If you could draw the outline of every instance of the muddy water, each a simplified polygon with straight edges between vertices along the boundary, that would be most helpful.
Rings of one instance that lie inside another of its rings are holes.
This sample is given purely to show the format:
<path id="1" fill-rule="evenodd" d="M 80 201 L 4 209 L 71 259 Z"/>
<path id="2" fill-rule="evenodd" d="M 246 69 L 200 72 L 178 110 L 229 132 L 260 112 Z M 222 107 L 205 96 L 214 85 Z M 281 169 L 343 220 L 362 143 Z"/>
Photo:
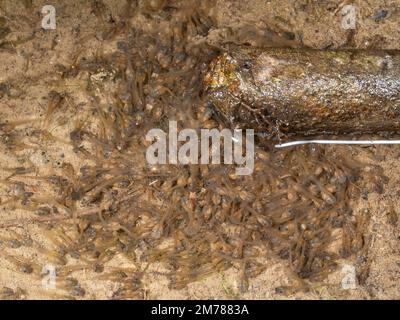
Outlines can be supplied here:
<path id="1" fill-rule="evenodd" d="M 58 33 L 39 31 L 31 12 L 37 12 L 41 4 L 27 1 L 18 8 L 10 3 L 2 7 L 9 17 L 25 21 L 17 26 L 10 23 L 11 33 L 4 37 L 1 54 L 13 69 L 3 66 L 1 101 L 5 120 L 1 127 L 1 139 L 4 152 L 2 169 L 2 205 L 5 213 L 1 222 L 1 282 L 4 287 L 3 297 L 38 297 L 45 294 L 37 289 L 44 260 L 58 269 L 58 289 L 50 294 L 52 298 L 116 298 L 125 299 L 155 297 L 183 292 L 196 283 L 201 285 L 217 274 L 232 270 L 236 296 L 256 295 L 252 282 L 268 273 L 271 262 L 280 264 L 282 282 L 276 283 L 268 276 L 265 285 L 279 295 L 301 294 L 338 273 L 343 262 L 354 263 L 361 286 L 368 284 L 372 241 L 369 227 L 376 217 L 373 212 L 356 210 L 355 203 L 371 194 L 383 194 L 387 178 L 370 149 L 326 148 L 306 147 L 279 151 L 266 147 L 256 149 L 255 170 L 252 176 L 236 176 L 234 165 L 176 165 L 150 166 L 144 158 L 148 144 L 144 134 L 153 127 L 167 131 L 170 119 L 178 121 L 179 128 L 225 128 L 204 95 L 203 79 L 211 60 L 224 51 L 228 43 L 258 45 L 262 44 L 311 45 L 311 38 L 320 47 L 340 45 L 337 34 L 331 33 L 316 40 L 308 34 L 315 21 L 325 26 L 324 17 L 335 23 L 340 4 L 329 2 L 317 6 L 308 4 L 289 6 L 286 11 L 281 3 L 256 1 L 245 10 L 237 1 L 153 1 L 94 1 L 86 6 L 58 3 Z M 345 30 L 343 44 L 358 43 L 366 30 L 361 28 L 360 35 Z M 21 44 L 18 39 L 29 39 L 33 28 L 38 36 Z M 205 296 L 216 296 L 221 288 L 214 287 Z M 157 277 L 168 280 L 164 286 L 155 284 Z M 287 20 L 294 9 L 297 13 L 292 20 Z M 386 23 L 390 26 L 395 22 L 388 18 Z M 303 21 L 303 25 L 295 25 L 293 21 Z M 307 15 L 312 21 L 305 25 Z"/>

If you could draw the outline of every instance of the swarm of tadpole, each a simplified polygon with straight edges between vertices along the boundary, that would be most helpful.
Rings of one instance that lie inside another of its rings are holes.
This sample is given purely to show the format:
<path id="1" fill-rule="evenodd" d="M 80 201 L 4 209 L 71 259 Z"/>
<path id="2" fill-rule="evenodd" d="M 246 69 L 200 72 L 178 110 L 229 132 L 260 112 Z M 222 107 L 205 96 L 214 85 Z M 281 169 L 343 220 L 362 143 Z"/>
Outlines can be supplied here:
<path id="1" fill-rule="evenodd" d="M 95 126 L 83 121 L 78 122 L 68 137 L 75 153 L 88 163 L 78 169 L 64 162 L 59 174 L 28 178 L 32 171 L 25 168 L 15 169 L 3 183 L 16 190 L 11 200 L 36 213 L 35 221 L 43 225 L 55 247 L 41 251 L 57 268 L 57 275 L 63 279 L 60 285 L 70 296 L 85 297 L 85 290 L 72 273 L 81 270 L 91 270 L 99 274 L 99 279 L 114 281 L 120 285 L 113 298 L 142 298 L 144 293 L 142 279 L 153 263 L 161 263 L 168 269 L 163 273 L 169 278 L 171 288 L 183 288 L 189 283 L 232 267 L 238 268 L 242 290 L 246 290 L 248 278 L 257 276 L 265 269 L 265 259 L 280 258 L 297 280 L 321 281 L 337 267 L 337 260 L 355 254 L 365 247 L 364 231 L 369 217 L 353 214 L 350 201 L 356 200 L 363 189 L 360 173 L 364 165 L 355 161 L 347 148 L 306 147 L 276 151 L 268 148 L 256 149 L 255 171 L 252 176 L 236 176 L 234 165 L 181 165 L 149 166 L 144 158 L 148 143 L 144 137 L 147 129 L 159 127 L 167 131 L 168 120 L 177 120 L 181 128 L 210 128 L 223 126 L 213 118 L 213 113 L 202 95 L 202 79 L 210 61 L 218 52 L 218 48 L 207 46 L 206 36 L 215 25 L 212 14 L 213 1 L 158 1 L 138 2 L 129 0 L 125 19 L 111 27 L 107 25 L 103 34 L 104 41 L 118 40 L 115 53 L 90 59 L 77 58 L 72 66 L 58 66 L 58 71 L 65 80 L 86 74 L 89 80 L 86 90 L 91 100 Z M 46 127 L 65 103 L 66 95 L 52 91 L 48 97 L 48 109 L 37 135 L 43 135 Z M 10 122 L 0 128 L 3 143 L 11 148 L 19 135 Z M 21 258 L 8 258 L 21 272 L 41 274 L 42 270 Z M 93 10 L 100 23 L 106 24 L 106 9 L 101 1 L 93 1 Z M 377 187 L 381 184 L 379 169 L 369 166 L 370 170 L 363 177 Z M 124 256 L 131 267 L 108 267 L 108 263 L 118 255 Z M 40 179 L 43 190 L 28 193 L 27 187 L 32 179 Z M 113 101 L 107 108 L 100 107 L 104 95 Z M 132 15 L 143 24 L 129 24 Z"/>

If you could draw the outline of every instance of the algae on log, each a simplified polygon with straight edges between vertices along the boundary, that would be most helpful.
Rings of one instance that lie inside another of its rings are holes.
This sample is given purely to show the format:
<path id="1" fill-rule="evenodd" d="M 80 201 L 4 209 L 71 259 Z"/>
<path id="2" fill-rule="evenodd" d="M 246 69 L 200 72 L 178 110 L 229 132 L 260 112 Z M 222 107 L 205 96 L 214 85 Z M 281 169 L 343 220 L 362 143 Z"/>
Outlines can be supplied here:
<path id="1" fill-rule="evenodd" d="M 289 135 L 347 134 L 352 133 L 373 133 L 381 131 L 400 131 L 400 52 L 344 51 L 320 51 L 308 49 L 260 49 L 235 47 L 227 53 L 222 54 L 211 63 L 210 69 L 205 78 L 205 88 L 210 100 L 227 122 L 236 127 L 247 128 L 270 132 L 277 129 Z"/>

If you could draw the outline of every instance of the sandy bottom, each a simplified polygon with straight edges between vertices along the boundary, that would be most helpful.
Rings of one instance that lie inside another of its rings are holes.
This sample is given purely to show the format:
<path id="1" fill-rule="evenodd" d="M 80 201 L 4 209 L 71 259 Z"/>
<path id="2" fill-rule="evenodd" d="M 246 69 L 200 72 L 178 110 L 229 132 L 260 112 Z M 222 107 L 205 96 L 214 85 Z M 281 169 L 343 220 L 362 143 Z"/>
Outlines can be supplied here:
<path id="1" fill-rule="evenodd" d="M 51 253 L 51 227 L 38 221 L 42 218 L 26 208 L 21 201 L 15 201 L 21 192 L 35 193 L 47 188 L 39 177 L 63 174 L 66 162 L 77 170 L 87 163 L 77 156 L 70 142 L 70 133 L 84 117 L 89 124 L 93 115 L 90 97 L 84 94 L 88 79 L 83 76 L 62 79 L 62 66 L 70 66 L 83 56 L 94 57 L 114 52 L 124 33 L 105 40 L 101 24 L 112 17 L 116 19 L 124 14 L 125 1 L 104 0 L 95 2 L 104 4 L 107 14 L 96 15 L 96 5 L 88 1 L 51 1 L 57 10 L 57 30 L 43 30 L 40 25 L 42 17 L 40 10 L 48 1 L 37 0 L 16 2 L 4 0 L 0 4 L 0 122 L 14 125 L 19 134 L 14 142 L 4 129 L 0 130 L 0 251 L 0 299 L 59 299 L 63 298 L 94 299 L 111 299 L 119 286 L 109 279 L 103 279 L 96 270 L 79 269 L 80 259 L 68 261 L 77 269 L 74 273 L 85 293 L 72 294 L 67 290 L 68 284 L 62 276 L 56 277 L 56 288 L 43 288 L 42 266 L 55 264 Z M 362 252 L 338 261 L 339 268 L 322 281 L 309 283 L 308 290 L 285 290 L 279 289 L 291 284 L 291 275 L 286 262 L 271 256 L 261 259 L 266 268 L 260 275 L 249 279 L 248 289 L 243 293 L 236 268 L 214 273 L 179 290 L 170 288 L 168 279 L 162 275 L 164 265 L 155 263 L 148 267 L 153 272 L 143 278 L 142 299 L 396 299 L 400 297 L 400 225 L 397 206 L 400 194 L 399 146 L 365 147 L 370 156 L 372 163 L 381 166 L 388 179 L 383 190 L 371 191 L 352 204 L 353 211 L 370 217 L 366 233 L 368 245 Z M 320 49 L 346 47 L 390 49 L 399 49 L 400 6 L 397 1 L 378 0 L 370 1 L 354 1 L 358 13 L 356 30 L 344 30 L 341 25 L 341 9 L 347 1 L 312 1 L 255 0 L 249 1 L 217 0 L 213 12 L 217 24 L 197 41 L 214 45 L 230 42 L 259 46 L 290 45 L 303 45 Z M 48 116 L 49 91 L 68 92 L 64 109 Z M 10 176 L 17 172 L 19 168 L 29 168 L 22 178 L 10 180 L 26 182 L 27 187 L 21 191 L 16 183 L 9 185 Z M 109 268 L 134 268 L 125 260 L 116 256 L 109 264 Z M 94 84 L 110 76 L 109 70 L 99 70 L 89 77 Z M 359 284 L 352 271 L 361 267 L 364 277 Z M 37 128 L 46 129 L 51 135 L 34 135 Z M 133 26 L 146 21 L 142 16 L 130 22 Z M 150 1 L 155 8 L 166 1 Z M 101 94 L 107 98 L 107 88 L 103 88 Z M 144 8 L 147 1 L 139 1 Z M 28 262 L 31 270 L 26 270 Z"/>

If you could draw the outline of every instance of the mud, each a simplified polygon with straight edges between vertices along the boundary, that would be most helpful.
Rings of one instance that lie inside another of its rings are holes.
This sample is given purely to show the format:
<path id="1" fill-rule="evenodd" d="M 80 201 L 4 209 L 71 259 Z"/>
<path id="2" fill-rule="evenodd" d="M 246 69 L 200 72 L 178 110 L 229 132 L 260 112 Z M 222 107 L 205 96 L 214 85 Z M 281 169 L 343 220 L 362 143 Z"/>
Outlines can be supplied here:
<path id="1" fill-rule="evenodd" d="M 125 299 L 294 298 L 345 299 L 398 298 L 399 242 L 397 148 L 303 147 L 279 151 L 256 147 L 255 173 L 251 176 L 236 177 L 233 166 L 149 166 L 145 160 L 146 147 L 145 134 L 151 128 L 166 128 L 169 120 L 177 120 L 181 128 L 225 128 L 205 99 L 203 80 L 211 62 L 229 45 L 309 47 L 319 49 L 348 47 L 374 49 L 398 49 L 399 8 L 395 1 L 355 1 L 359 14 L 356 30 L 344 30 L 340 25 L 342 1 L 250 1 L 246 4 L 238 1 L 110 1 L 53 1 L 57 11 L 57 30 L 43 30 L 40 25 L 42 1 L 0 1 L 0 68 L 1 140 L 0 293 L 2 299 Z M 49 271 L 44 267 L 55 266 L 57 274 L 55 290 L 42 285 Z M 354 268 L 353 289 L 346 289 L 341 280 Z M 377 12 L 384 9 L 389 12 L 385 17 Z"/>

